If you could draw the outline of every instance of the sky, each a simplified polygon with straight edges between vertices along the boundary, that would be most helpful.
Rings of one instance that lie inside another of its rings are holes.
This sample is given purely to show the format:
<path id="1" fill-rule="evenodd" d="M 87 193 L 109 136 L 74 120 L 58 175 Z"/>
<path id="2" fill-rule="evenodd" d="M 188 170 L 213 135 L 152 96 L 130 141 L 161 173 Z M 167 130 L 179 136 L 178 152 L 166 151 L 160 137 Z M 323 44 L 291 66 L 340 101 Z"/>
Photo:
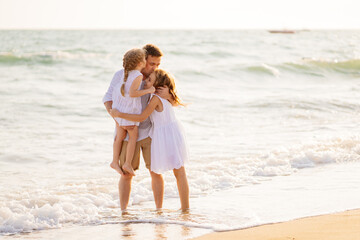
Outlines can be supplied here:
<path id="1" fill-rule="evenodd" d="M 360 0 L 220 0 L 96 0 L 0 0 L 0 29 L 360 29 L 360 18 L 358 12 L 360 8 Z"/>

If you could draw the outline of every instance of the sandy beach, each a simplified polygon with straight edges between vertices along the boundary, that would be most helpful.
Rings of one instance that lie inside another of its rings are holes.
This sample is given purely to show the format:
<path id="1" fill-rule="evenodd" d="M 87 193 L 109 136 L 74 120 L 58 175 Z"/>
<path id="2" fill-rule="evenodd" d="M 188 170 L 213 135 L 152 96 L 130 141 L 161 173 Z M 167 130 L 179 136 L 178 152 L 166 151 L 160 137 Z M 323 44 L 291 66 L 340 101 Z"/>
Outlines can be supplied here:
<path id="1" fill-rule="evenodd" d="M 345 239 L 354 240 L 360 240 L 360 209 L 356 209 L 334 214 L 325 215 L 303 218 L 291 221 L 280 223 L 263 225 L 261 226 L 235 231 L 212 233 L 194 239 L 198 240 L 233 239 L 260 240 L 325 240 L 347 240 Z"/>

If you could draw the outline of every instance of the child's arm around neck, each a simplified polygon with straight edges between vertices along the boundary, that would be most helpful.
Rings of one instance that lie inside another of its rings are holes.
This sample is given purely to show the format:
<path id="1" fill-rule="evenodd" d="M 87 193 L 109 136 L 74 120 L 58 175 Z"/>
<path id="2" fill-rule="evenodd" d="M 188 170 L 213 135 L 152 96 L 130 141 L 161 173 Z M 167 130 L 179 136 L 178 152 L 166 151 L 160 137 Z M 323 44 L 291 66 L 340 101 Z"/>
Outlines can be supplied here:
<path id="1" fill-rule="evenodd" d="M 130 87 L 129 94 L 129 96 L 133 98 L 138 97 L 140 97 L 149 93 L 153 93 L 155 92 L 155 88 L 153 87 L 147 89 L 139 90 L 138 89 L 140 85 L 143 78 L 142 74 L 133 81 Z"/>

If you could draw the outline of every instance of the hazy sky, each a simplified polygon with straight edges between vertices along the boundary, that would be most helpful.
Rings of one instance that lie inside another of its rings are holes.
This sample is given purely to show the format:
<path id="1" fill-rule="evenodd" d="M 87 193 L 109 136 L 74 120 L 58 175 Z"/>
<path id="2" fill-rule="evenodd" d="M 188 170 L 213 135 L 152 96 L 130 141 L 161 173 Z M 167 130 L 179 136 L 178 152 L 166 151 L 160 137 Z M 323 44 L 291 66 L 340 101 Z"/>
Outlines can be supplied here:
<path id="1" fill-rule="evenodd" d="M 266 29 L 273 28 L 335 28 L 360 29 L 360 18 L 358 12 L 360 8 L 360 0 L 235 0 L 223 0 L 219 1 L 211 0 L 0 0 L 0 29 L 36 29 L 40 28 L 53 29 L 102 29 L 135 28 L 139 29 L 158 28 L 174 29 L 203 28 L 228 28 L 232 29 L 243 28 L 247 29 L 258 28 Z"/>

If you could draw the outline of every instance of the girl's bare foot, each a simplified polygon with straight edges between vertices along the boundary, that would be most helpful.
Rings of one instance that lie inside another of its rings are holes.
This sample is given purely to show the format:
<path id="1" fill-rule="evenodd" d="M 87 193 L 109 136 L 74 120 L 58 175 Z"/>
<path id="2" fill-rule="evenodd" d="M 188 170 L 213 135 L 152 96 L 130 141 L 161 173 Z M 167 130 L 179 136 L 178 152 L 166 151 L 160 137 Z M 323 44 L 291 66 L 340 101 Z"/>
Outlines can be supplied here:
<path id="1" fill-rule="evenodd" d="M 123 164 L 122 168 L 125 172 L 131 174 L 129 175 L 135 176 L 135 173 L 133 169 L 130 164 L 124 163 L 124 166 Z"/>
<path id="2" fill-rule="evenodd" d="M 117 171 L 119 174 L 122 174 L 122 171 L 118 163 L 116 162 L 112 162 L 110 165 L 110 167 Z"/>

